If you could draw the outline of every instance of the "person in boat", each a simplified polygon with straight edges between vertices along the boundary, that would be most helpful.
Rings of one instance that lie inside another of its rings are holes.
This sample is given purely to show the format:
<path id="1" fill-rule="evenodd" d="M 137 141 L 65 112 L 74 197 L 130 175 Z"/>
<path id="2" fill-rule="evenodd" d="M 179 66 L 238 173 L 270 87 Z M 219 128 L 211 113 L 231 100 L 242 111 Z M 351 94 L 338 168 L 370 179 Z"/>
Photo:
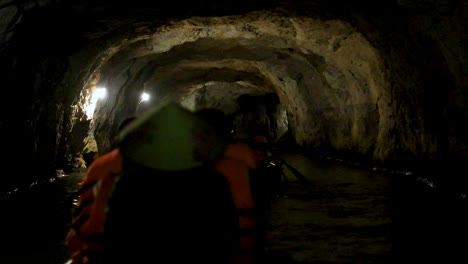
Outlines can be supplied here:
<path id="1" fill-rule="evenodd" d="M 108 205 L 104 229 L 102 257 L 105 263 L 127 262 L 132 263 L 164 262 L 175 263 L 201 262 L 208 263 L 229 263 L 238 247 L 238 220 L 228 181 L 215 165 L 222 159 L 225 145 L 223 137 L 218 134 L 216 129 L 179 104 L 172 102 L 155 108 L 144 115 L 130 128 L 119 135 L 119 147 L 123 156 L 122 170 L 115 183 Z"/>
<path id="2" fill-rule="evenodd" d="M 247 143 L 233 139 L 233 128 L 232 119 L 221 110 L 216 108 L 202 108 L 195 113 L 214 126 L 218 128 L 219 133 L 227 139 L 228 143 L 225 150 L 224 161 L 217 164 L 219 168 L 228 179 L 239 216 L 240 228 L 242 232 L 240 239 L 240 249 L 246 253 L 237 255 L 237 263 L 256 263 L 261 262 L 264 257 L 264 253 L 266 233 L 266 222 L 261 195 L 261 191 L 256 188 L 263 188 L 256 185 L 256 180 L 257 166 L 254 153 Z"/>
<path id="3" fill-rule="evenodd" d="M 272 159 L 272 152 L 268 137 L 267 137 L 266 133 L 261 132 L 260 133 L 258 129 L 256 131 L 249 136 L 249 144 L 254 151 L 255 157 L 257 163 L 257 167 L 260 169 L 267 167 Z"/>
<path id="4" fill-rule="evenodd" d="M 233 136 L 233 129 L 234 129 L 231 118 L 221 110 L 217 108 L 208 107 L 204 107 L 195 111 L 196 115 L 204 120 L 217 129 L 217 133 L 221 135 L 227 143 L 234 143 Z"/>
<path id="5" fill-rule="evenodd" d="M 86 234 L 80 229 L 77 235 L 84 243 L 77 249 L 69 241 L 68 246 L 75 252 L 74 263 L 85 263 L 148 262 L 157 259 L 177 263 L 200 261 L 206 263 L 259 263 L 254 253 L 257 243 L 254 237 L 243 234 L 251 232 L 256 228 L 256 218 L 252 212 L 253 204 L 252 198 L 247 191 L 249 182 L 244 178 L 249 167 L 256 168 L 252 155 L 248 161 L 241 162 L 247 157 L 231 158 L 232 152 L 239 153 L 233 148 L 226 147 L 225 138 L 216 128 L 201 118 L 176 103 L 170 103 L 149 112 L 136 120 L 119 134 L 118 145 L 119 154 L 114 158 L 115 164 L 111 171 L 115 177 L 104 177 L 110 181 L 101 181 L 94 186 L 93 199 L 100 201 L 100 197 L 105 197 L 103 205 L 91 205 L 85 222 L 100 223 L 92 235 Z M 100 173 L 108 173 L 103 169 Z"/>
<path id="6" fill-rule="evenodd" d="M 118 148 L 114 148 L 113 150 L 97 158 L 92 162 L 79 186 L 79 191 L 75 194 L 78 196 L 74 210 L 71 225 L 65 239 L 65 242 L 67 246 L 73 263 L 88 263 L 93 253 L 101 250 L 101 245 L 98 238 L 103 232 L 102 228 L 105 217 L 104 211 L 107 203 L 107 193 L 109 193 L 114 179 L 121 171 L 122 156 Z M 135 116 L 131 116 L 124 118 L 117 130 L 121 131 L 137 118 Z"/>
<path id="7" fill-rule="evenodd" d="M 253 151 L 257 169 L 254 177 L 252 181 L 252 187 L 255 191 L 256 195 L 256 199 L 258 206 L 261 210 L 263 218 L 263 222 L 265 227 L 264 231 L 265 235 L 271 223 L 272 213 L 272 205 L 274 200 L 279 197 L 282 196 L 285 191 L 283 179 L 284 174 L 281 163 L 274 158 L 271 145 L 266 132 L 258 127 L 250 128 L 247 139 L 245 140 L 252 150 Z"/>
<path id="8" fill-rule="evenodd" d="M 284 191 L 285 180 L 282 165 L 281 159 L 276 155 L 274 153 L 271 141 L 263 129 L 255 128 L 250 134 L 248 141 L 249 145 L 253 150 L 255 157 L 257 168 L 265 177 L 265 183 L 270 191 L 271 192 L 270 196 L 280 196 Z"/>

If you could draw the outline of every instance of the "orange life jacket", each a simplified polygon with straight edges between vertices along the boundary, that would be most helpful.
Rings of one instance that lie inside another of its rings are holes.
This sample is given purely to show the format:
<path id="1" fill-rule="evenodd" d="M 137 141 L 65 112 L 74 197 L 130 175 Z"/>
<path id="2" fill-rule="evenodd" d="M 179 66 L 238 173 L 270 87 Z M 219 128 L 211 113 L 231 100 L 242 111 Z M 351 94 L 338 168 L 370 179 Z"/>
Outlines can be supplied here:
<path id="1" fill-rule="evenodd" d="M 236 208 L 238 210 L 240 235 L 239 240 L 239 253 L 231 258 L 232 263 L 255 263 L 257 258 L 256 253 L 258 246 L 257 228 L 259 223 L 256 215 L 256 211 L 251 190 L 249 170 L 256 168 L 255 158 L 252 151 L 248 145 L 243 143 L 228 144 L 225 151 L 224 158 L 219 161 L 215 164 L 215 168 L 223 174 L 229 182 L 232 194 L 233 201 Z"/>
<path id="2" fill-rule="evenodd" d="M 122 157 L 118 149 L 115 150 L 96 159 L 90 166 L 86 176 L 81 185 L 78 210 L 73 219 L 72 227 L 65 238 L 74 263 L 95 263 L 90 260 L 98 254 L 102 245 L 99 237 L 102 233 L 105 220 L 105 212 L 109 195 L 115 179 L 122 169 Z M 233 143 L 226 146 L 224 157 L 215 163 L 215 168 L 225 176 L 230 186 L 234 204 L 239 214 L 239 225 L 240 232 L 238 252 L 230 261 L 234 264 L 243 263 L 248 264 L 256 261 L 257 238 L 255 232 L 258 224 L 250 184 L 249 170 L 256 168 L 255 159 L 252 151 L 248 145 L 243 143 Z"/>
<path id="3" fill-rule="evenodd" d="M 105 219 L 105 211 L 107 204 L 107 199 L 111 189 L 114 180 L 121 170 L 122 162 L 122 157 L 118 149 L 116 149 L 94 160 L 89 168 L 85 177 L 80 185 L 78 201 L 78 206 L 75 211 L 72 221 L 72 227 L 69 231 L 65 239 L 72 259 L 75 263 L 89 263 L 89 256 L 96 252 L 100 252 L 101 246 L 99 236 L 103 231 L 103 226 Z"/>
<path id="4" fill-rule="evenodd" d="M 254 154 L 256 165 L 258 169 L 262 169 L 268 165 L 271 159 L 271 154 L 268 149 L 268 140 L 266 136 L 261 135 L 257 135 L 252 137 L 253 144 L 252 145 L 252 149 Z"/>

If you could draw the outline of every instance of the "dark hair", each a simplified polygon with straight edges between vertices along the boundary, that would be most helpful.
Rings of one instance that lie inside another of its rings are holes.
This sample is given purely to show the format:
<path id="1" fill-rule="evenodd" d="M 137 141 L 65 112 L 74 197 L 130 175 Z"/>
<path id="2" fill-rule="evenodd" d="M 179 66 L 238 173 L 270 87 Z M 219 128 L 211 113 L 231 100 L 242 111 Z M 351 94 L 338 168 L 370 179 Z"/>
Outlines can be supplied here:
<path id="1" fill-rule="evenodd" d="M 216 108 L 201 108 L 195 112 L 197 116 L 198 116 L 204 120 L 211 125 L 217 128 L 220 134 L 226 137 L 230 135 L 230 132 L 232 128 L 232 123 L 231 118 L 227 115 L 221 110 Z"/>
<path id="2" fill-rule="evenodd" d="M 267 136 L 268 135 L 268 131 L 265 127 L 264 125 L 256 123 L 253 124 L 252 123 L 248 129 L 248 132 L 249 136 L 253 137 L 254 136 L 263 135 Z"/>

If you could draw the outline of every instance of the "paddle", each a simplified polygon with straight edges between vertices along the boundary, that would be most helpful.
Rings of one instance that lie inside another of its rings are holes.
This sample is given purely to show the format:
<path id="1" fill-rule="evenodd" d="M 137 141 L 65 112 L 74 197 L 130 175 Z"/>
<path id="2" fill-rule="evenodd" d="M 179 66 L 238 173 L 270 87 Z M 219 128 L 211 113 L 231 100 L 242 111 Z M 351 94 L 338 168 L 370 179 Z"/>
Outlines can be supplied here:
<path id="1" fill-rule="evenodd" d="M 295 168 L 284 160 L 283 158 L 279 157 L 277 157 L 277 160 L 281 162 L 280 163 L 284 164 L 293 174 L 298 180 L 304 184 L 310 184 L 311 182 L 311 180 L 306 177 L 300 172 Z"/>

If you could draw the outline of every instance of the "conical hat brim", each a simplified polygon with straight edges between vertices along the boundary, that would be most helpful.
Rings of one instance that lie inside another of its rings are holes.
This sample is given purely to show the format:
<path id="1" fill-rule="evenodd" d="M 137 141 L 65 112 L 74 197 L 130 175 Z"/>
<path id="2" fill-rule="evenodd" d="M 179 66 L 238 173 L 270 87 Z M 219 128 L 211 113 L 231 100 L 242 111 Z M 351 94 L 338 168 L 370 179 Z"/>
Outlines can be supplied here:
<path id="1" fill-rule="evenodd" d="M 224 149 L 224 143 L 222 137 L 216 133 L 215 129 L 199 118 L 192 112 L 176 103 L 171 102 L 154 109 L 148 112 L 127 126 L 119 135 L 119 148 L 124 157 L 144 166 L 150 168 L 161 170 L 185 170 L 201 166 L 221 156 Z"/>

